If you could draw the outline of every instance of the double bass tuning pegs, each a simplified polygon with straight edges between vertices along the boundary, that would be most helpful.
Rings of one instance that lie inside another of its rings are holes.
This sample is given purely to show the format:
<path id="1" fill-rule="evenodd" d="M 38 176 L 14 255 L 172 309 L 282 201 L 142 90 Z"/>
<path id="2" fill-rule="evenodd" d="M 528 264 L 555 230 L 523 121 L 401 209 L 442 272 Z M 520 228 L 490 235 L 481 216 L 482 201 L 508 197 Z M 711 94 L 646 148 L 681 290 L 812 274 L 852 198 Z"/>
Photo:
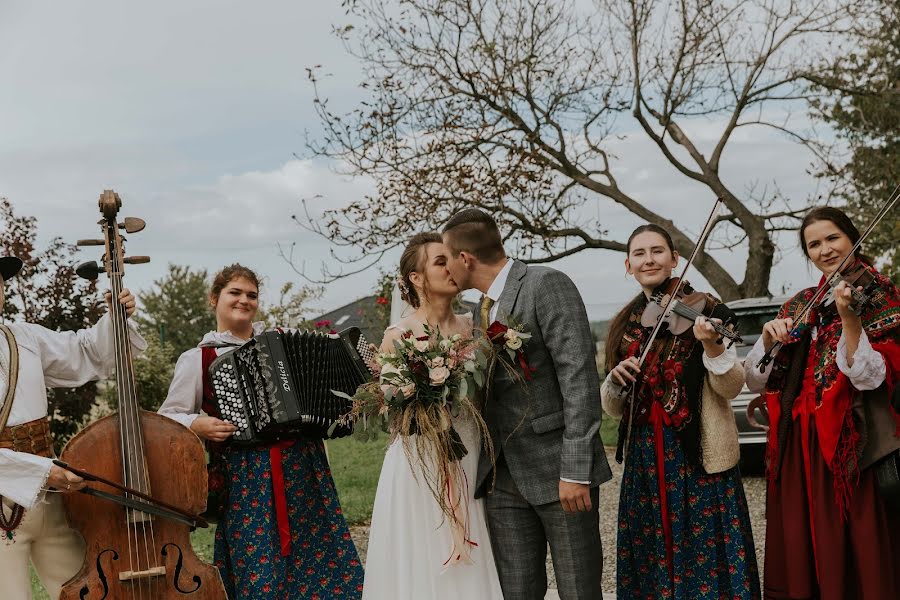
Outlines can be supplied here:
<path id="1" fill-rule="evenodd" d="M 96 280 L 103 270 L 96 261 L 87 261 L 77 266 L 75 270 L 78 276 L 90 280 Z"/>
<path id="2" fill-rule="evenodd" d="M 118 224 L 119 228 L 125 230 L 125 232 L 130 234 L 140 232 L 145 228 L 146 224 L 144 220 L 136 217 L 125 217 L 123 221 Z"/>

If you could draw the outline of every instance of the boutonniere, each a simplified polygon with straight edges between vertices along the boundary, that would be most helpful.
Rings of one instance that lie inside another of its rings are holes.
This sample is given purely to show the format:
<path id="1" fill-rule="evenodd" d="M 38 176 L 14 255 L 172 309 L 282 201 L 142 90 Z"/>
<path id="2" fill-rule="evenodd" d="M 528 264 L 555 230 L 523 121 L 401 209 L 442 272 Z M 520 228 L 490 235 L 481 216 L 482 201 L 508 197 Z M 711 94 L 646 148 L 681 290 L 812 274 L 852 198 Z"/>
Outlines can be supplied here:
<path id="1" fill-rule="evenodd" d="M 508 325 L 495 320 L 486 330 L 486 334 L 495 352 L 505 351 L 511 360 L 519 365 L 526 380 L 530 381 L 532 374 L 537 370 L 528 364 L 524 352 L 524 348 L 532 337 L 530 333 L 526 332 L 523 326 L 518 324 Z"/>

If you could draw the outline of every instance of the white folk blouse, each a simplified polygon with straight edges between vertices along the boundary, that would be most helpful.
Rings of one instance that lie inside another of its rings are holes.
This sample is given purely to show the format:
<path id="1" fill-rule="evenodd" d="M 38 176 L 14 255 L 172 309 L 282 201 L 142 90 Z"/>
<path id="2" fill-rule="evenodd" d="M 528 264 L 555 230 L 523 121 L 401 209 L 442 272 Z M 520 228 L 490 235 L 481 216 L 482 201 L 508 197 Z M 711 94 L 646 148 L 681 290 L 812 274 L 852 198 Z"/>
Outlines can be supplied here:
<path id="1" fill-rule="evenodd" d="M 7 427 L 13 426 L 47 417 L 48 407 L 46 388 L 71 388 L 78 387 L 90 381 L 109 377 L 115 373 L 115 361 L 112 320 L 105 314 L 94 327 L 82 330 L 57 332 L 35 324 L 13 323 L 9 325 L 16 339 L 19 355 L 19 371 L 15 394 Z M 42 498 L 45 484 L 52 464 L 50 459 L 8 449 L 0 449 L 0 495 L 27 508 L 31 508 Z M 5 336 L 0 335 L 0 403 L 8 390 L 9 370 L 9 348 Z M 140 335 L 134 322 L 128 320 L 129 337 L 136 354 L 146 349 L 146 342 Z"/>
<path id="2" fill-rule="evenodd" d="M 201 414 L 203 378 L 201 347 L 216 347 L 218 355 L 231 350 L 236 346 L 244 344 L 247 340 L 237 337 L 229 331 L 222 332 L 210 331 L 203 338 L 197 347 L 184 352 L 177 361 L 174 374 L 167 397 L 157 412 L 179 422 L 186 427 L 190 428 L 194 420 Z M 253 335 L 258 335 L 264 332 L 266 328 L 264 322 L 254 322 L 253 327 Z"/>
<path id="3" fill-rule="evenodd" d="M 884 357 L 872 348 L 865 331 L 862 330 L 857 349 L 853 357 L 853 365 L 849 367 L 847 353 L 847 344 L 843 334 L 839 339 L 836 354 L 836 360 L 839 370 L 847 376 L 854 387 L 861 391 L 877 389 L 886 379 L 886 368 Z M 744 361 L 746 383 L 750 391 L 756 393 L 762 393 L 765 389 L 766 383 L 775 362 L 770 363 L 764 372 L 760 372 L 756 365 L 764 355 L 763 337 L 760 336 L 753 348 Z M 814 336 L 816 328 L 812 329 Z"/>

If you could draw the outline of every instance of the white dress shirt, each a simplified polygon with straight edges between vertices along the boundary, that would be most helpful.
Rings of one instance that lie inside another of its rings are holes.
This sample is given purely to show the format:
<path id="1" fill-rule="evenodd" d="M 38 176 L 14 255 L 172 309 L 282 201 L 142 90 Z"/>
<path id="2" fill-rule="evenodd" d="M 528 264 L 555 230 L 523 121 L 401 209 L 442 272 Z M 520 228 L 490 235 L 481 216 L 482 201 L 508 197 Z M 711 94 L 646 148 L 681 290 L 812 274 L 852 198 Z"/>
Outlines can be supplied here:
<path id="1" fill-rule="evenodd" d="M 8 325 L 15 336 L 19 354 L 19 370 L 15 393 L 7 428 L 47 417 L 48 413 L 47 387 L 75 388 L 93 380 L 106 378 L 114 374 L 116 365 L 112 322 L 108 315 L 104 315 L 94 327 L 77 331 L 56 332 L 36 324 L 14 323 Z M 52 463 L 50 459 L 8 449 L 0 449 L 0 495 L 26 508 L 31 508 L 40 500 Z M 0 335 L 0 354 L 4 372 L 0 380 L 0 403 L 5 396 L 8 386 L 9 348 L 5 336 Z M 143 351 L 147 345 L 130 319 L 128 323 L 131 344 L 136 353 Z"/>
<path id="2" fill-rule="evenodd" d="M 498 308 L 498 301 L 506 285 L 513 263 L 513 259 L 507 259 L 507 262 L 495 278 L 485 295 L 493 301 L 489 314 L 489 324 L 482 324 L 486 326 L 497 320 Z"/>

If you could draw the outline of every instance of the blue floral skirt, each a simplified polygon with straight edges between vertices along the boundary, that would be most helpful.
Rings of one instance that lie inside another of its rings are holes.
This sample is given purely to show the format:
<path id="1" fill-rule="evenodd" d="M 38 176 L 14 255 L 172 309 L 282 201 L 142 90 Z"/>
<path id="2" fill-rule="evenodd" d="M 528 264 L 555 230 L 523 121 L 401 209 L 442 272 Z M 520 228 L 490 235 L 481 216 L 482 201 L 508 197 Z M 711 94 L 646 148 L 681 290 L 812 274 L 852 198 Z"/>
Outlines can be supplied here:
<path id="1" fill-rule="evenodd" d="M 219 523 L 215 536 L 214 559 L 220 570 L 230 599 L 278 600 L 309 599 L 360 599 L 364 579 L 362 566 L 341 509 L 321 440 L 298 440 L 291 446 L 282 449 L 281 456 L 286 505 L 286 517 L 283 521 L 290 529 L 279 533 L 272 465 L 269 448 L 252 449 L 232 448 L 226 453 L 226 480 L 229 486 L 227 508 Z M 283 545 L 289 543 L 289 555 L 282 556 Z"/>
<path id="2" fill-rule="evenodd" d="M 654 427 L 650 425 L 635 425 L 632 430 L 632 452 L 625 465 L 620 497 L 617 543 L 617 598 L 656 600 L 663 597 L 684 600 L 704 599 L 760 599 L 759 576 L 748 510 L 738 467 L 709 476 L 701 468 L 689 465 L 676 432 L 668 427 L 662 427 L 666 494 L 671 535 L 671 569 L 669 564 L 657 473 Z"/>

